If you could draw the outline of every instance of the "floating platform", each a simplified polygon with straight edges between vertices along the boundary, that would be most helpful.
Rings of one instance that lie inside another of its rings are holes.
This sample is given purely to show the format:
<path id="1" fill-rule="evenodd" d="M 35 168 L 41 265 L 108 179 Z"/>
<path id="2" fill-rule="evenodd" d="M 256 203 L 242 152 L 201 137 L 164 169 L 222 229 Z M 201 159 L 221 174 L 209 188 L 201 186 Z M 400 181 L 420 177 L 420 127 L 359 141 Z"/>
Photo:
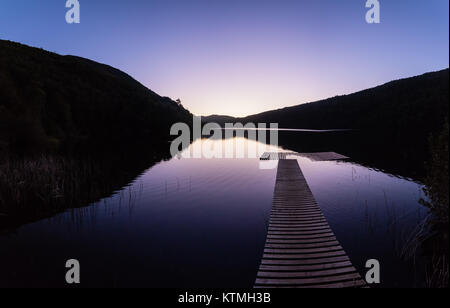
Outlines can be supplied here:
<path id="1" fill-rule="evenodd" d="M 333 152 L 322 152 L 308 153 L 286 152 L 265 152 L 260 158 L 260 160 L 283 160 L 287 158 L 287 156 L 297 156 L 309 158 L 310 160 L 317 161 L 323 161 L 344 160 L 349 159 L 349 157 Z"/>
<path id="2" fill-rule="evenodd" d="M 365 287 L 366 284 L 354 267 L 333 233 L 312 194 L 298 163 L 296 159 L 281 159 L 278 163 L 278 167 L 268 232 L 263 255 L 255 283 L 255 288 L 334 288 Z"/>

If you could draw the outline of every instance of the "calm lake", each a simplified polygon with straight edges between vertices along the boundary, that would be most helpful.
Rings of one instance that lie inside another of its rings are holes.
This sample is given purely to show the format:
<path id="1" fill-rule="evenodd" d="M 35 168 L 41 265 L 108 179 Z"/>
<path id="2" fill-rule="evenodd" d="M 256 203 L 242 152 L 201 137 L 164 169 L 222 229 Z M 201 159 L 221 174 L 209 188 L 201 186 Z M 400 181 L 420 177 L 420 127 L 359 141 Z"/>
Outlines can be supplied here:
<path id="1" fill-rule="evenodd" d="M 174 158 L 154 165 L 121 190 L 102 200 L 85 208 L 70 210 L 48 219 L 25 225 L 0 236 L 0 286 L 65 286 L 66 259 L 78 259 L 81 265 L 81 287 L 107 286 L 118 287 L 252 287 L 263 251 L 277 169 L 260 169 L 260 162 L 257 158 L 236 159 Z M 350 159 L 346 161 L 313 161 L 305 157 L 296 157 L 315 197 L 335 234 L 355 266 L 364 277 L 366 272 L 365 263 L 368 259 L 380 260 L 382 287 L 406 287 L 423 285 L 423 276 L 420 256 L 413 262 L 404 260 L 401 255 L 404 244 L 411 232 L 426 216 L 427 212 L 418 202 L 423 195 L 421 185 L 414 181 L 364 166 Z M 249 147 L 253 141 L 235 138 L 213 142 L 231 143 L 242 141 Z M 288 151 L 293 149 L 279 146 L 270 151 Z M 186 151 L 202 141 L 197 139 Z"/>

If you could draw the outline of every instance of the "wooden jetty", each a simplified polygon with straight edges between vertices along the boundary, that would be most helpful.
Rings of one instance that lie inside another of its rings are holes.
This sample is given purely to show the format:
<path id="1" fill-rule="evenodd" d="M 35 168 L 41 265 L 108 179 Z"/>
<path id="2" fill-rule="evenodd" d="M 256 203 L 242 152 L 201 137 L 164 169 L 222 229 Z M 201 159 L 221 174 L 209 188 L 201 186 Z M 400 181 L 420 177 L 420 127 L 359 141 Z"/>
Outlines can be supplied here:
<path id="1" fill-rule="evenodd" d="M 297 156 L 309 158 L 310 160 L 317 161 L 325 161 L 340 160 L 344 160 L 349 159 L 349 157 L 333 152 L 320 152 L 308 153 L 288 152 L 265 152 L 260 158 L 260 160 L 277 160 L 286 159 L 287 156 Z"/>
<path id="2" fill-rule="evenodd" d="M 255 288 L 337 288 L 360 287 L 366 286 L 360 275 L 353 266 L 350 260 L 334 235 L 320 209 L 305 179 L 296 159 L 280 159 L 279 161 L 268 232 L 263 255 L 255 284 Z"/>

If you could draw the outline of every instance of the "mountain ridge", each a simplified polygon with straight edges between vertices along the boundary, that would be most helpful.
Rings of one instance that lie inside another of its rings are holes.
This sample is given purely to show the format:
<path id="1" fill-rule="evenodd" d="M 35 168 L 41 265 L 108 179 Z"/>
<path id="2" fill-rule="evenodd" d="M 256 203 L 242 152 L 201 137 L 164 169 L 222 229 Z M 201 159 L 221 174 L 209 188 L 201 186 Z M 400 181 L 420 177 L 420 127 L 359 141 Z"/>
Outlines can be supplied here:
<path id="1" fill-rule="evenodd" d="M 161 96 L 149 89 L 129 75 L 111 66 L 80 57 L 68 55 L 63 56 L 44 50 L 9 41 L 0 40 L 0 154 L 9 152 L 22 153 L 35 153 L 53 151 L 76 151 L 80 148 L 105 148 L 109 149 L 120 146 L 144 146 L 148 143 L 163 142 L 171 138 L 169 134 L 171 125 L 176 122 L 190 123 L 192 119 L 190 112 L 169 98 Z"/>
<path id="2" fill-rule="evenodd" d="M 371 129 L 378 129 L 378 125 L 364 125 L 363 121 L 358 121 L 356 127 L 353 121 L 326 121 L 323 116 L 319 116 L 318 113 L 330 113 L 329 109 L 334 107 L 338 104 L 356 109 L 355 116 L 368 116 L 368 113 L 376 111 L 377 107 L 387 107 L 386 102 L 375 105 L 373 100 L 384 101 L 394 104 L 401 104 L 405 109 L 405 114 L 409 114 L 407 100 L 417 103 L 411 107 L 418 111 L 426 111 L 420 105 L 430 104 L 435 109 L 431 112 L 439 122 L 438 126 L 442 126 L 446 114 L 448 118 L 448 82 L 449 68 L 411 77 L 390 81 L 375 87 L 348 94 L 336 96 L 316 101 L 267 111 L 243 117 L 232 117 L 224 115 L 203 116 L 204 122 L 213 121 L 222 125 L 228 121 L 240 122 L 245 124 L 249 122 L 260 123 L 278 122 L 281 128 L 304 129 L 334 129 L 338 128 Z M 404 121 L 401 116 L 401 110 L 397 110 L 395 115 L 397 120 Z M 417 102 L 415 93 L 424 96 L 422 102 Z M 313 116 L 316 120 L 302 118 L 302 113 L 307 113 L 308 117 Z M 339 113 L 347 115 L 343 119 L 348 119 L 350 115 L 339 109 Z M 428 127 L 427 120 L 422 120 L 423 127 Z M 364 105 L 364 99 L 369 99 L 370 104 Z M 364 107 L 371 107 L 371 111 L 363 111 Z M 405 124 L 413 125 L 410 118 Z M 413 94 L 405 93 L 410 90 Z M 424 92 L 431 95 L 423 95 Z M 429 115 L 427 119 L 434 117 Z M 350 101 L 359 101 L 347 103 Z M 388 120 L 395 121 L 395 119 Z"/>

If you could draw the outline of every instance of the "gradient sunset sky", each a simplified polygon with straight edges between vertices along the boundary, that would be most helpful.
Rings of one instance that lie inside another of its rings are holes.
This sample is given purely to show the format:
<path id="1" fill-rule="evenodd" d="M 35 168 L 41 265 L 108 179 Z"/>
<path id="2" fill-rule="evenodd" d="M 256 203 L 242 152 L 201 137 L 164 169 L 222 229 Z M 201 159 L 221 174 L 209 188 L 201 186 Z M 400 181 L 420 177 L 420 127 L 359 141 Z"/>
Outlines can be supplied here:
<path id="1" fill-rule="evenodd" d="M 391 80 L 443 69 L 449 67 L 449 0 L 381 0 L 381 24 L 367 24 L 365 20 L 365 0 L 307 0 L 303 1 L 229 0 L 157 0 L 135 1 L 81 0 L 81 23 L 69 25 L 65 21 L 65 0 L 34 1 L 30 0 L 0 0 L 0 39 L 11 40 L 63 54 L 70 54 L 84 57 L 116 67 L 126 72 L 160 95 L 181 99 L 184 106 L 197 115 L 222 114 L 241 116 L 352 92 L 384 83 Z"/>

